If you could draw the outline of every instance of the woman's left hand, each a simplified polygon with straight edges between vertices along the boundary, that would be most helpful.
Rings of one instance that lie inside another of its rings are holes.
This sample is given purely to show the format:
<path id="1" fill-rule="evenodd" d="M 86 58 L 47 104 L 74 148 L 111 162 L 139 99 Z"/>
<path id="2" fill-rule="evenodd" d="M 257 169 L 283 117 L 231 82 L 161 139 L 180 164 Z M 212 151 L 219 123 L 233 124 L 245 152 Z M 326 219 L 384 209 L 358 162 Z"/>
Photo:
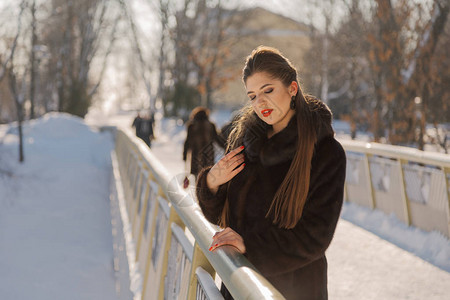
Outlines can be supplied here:
<path id="1" fill-rule="evenodd" d="M 216 232 L 216 233 L 213 237 L 213 241 L 209 250 L 209 251 L 213 251 L 217 248 L 221 246 L 228 245 L 234 246 L 240 253 L 245 254 L 246 250 L 243 238 L 236 232 L 229 227 L 228 227 L 223 230 L 224 231 Z"/>

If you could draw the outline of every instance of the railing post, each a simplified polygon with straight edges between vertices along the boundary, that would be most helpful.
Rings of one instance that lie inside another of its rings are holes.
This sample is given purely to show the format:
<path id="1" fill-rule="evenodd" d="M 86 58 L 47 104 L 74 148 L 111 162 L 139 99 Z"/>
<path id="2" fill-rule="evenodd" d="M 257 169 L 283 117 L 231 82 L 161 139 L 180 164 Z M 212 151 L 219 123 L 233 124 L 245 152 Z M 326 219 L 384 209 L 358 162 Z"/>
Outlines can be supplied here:
<path id="1" fill-rule="evenodd" d="M 139 217 L 138 212 L 139 214 L 138 210 L 140 203 L 137 204 L 136 211 L 136 218 L 138 218 L 138 216 L 140 221 L 136 230 L 137 230 L 136 256 L 136 261 L 138 261 L 142 236 L 144 223 L 146 216 L 146 212 L 148 203 L 148 199 L 151 187 L 150 186 L 150 182 L 148 178 L 150 177 L 143 177 L 146 179 L 145 186 L 142 188 L 145 188 L 145 194 L 143 195 L 144 199 L 141 208 L 140 206 L 140 211 L 141 213 Z M 140 202 L 142 197 L 142 193 L 141 191 L 138 201 Z M 133 225 L 133 232 L 135 229 L 135 225 Z"/>
<path id="2" fill-rule="evenodd" d="M 369 158 L 373 156 L 370 154 L 365 153 L 364 156 L 364 163 L 366 175 L 367 184 L 370 190 L 369 196 L 370 200 L 371 209 L 377 208 L 376 207 L 376 203 L 374 190 L 371 177 L 370 165 Z"/>
<path id="3" fill-rule="evenodd" d="M 174 207 L 170 203 L 170 213 L 167 225 L 166 238 L 164 248 L 162 253 L 163 257 L 163 263 L 161 275 L 159 279 L 160 283 L 159 282 L 158 300 L 164 300 L 164 280 L 167 273 L 168 263 L 168 255 L 171 243 L 172 231 L 171 227 L 172 223 L 174 223 L 184 230 L 185 226 L 181 219 L 178 215 Z"/>
<path id="4" fill-rule="evenodd" d="M 398 158 L 397 160 L 397 164 L 399 169 L 400 183 L 400 189 L 403 206 L 403 208 L 404 214 L 406 218 L 405 222 L 409 227 L 411 224 L 411 217 L 409 199 L 406 190 L 406 183 L 404 174 L 403 165 L 407 163 L 407 160 L 405 160 Z"/>
<path id="5" fill-rule="evenodd" d="M 344 193 L 343 200 L 344 202 L 348 202 L 349 201 L 348 197 L 347 184 L 347 180 L 345 180 L 344 185 Z"/>
<path id="6" fill-rule="evenodd" d="M 449 236 L 450 234 L 450 168 L 446 167 L 442 167 L 442 169 L 444 176 L 446 191 L 447 199 L 446 204 L 447 220 L 448 230 Z"/>
<path id="7" fill-rule="evenodd" d="M 145 265 L 143 269 L 144 269 L 141 297 L 141 300 L 144 300 L 147 287 L 147 283 L 149 275 L 151 262 L 151 258 L 153 253 L 153 247 L 150 246 L 146 254 Z M 156 198 L 152 201 L 156 201 L 155 206 L 153 213 L 152 219 L 152 223 L 150 228 L 151 232 L 150 233 L 150 243 L 155 235 L 157 218 L 160 208 L 157 198 Z M 151 203 L 147 203 L 148 206 Z"/>
<path id="8" fill-rule="evenodd" d="M 200 248 L 196 242 L 194 245 L 194 252 L 191 266 L 190 277 L 189 275 L 190 280 L 187 299 L 190 300 L 196 299 L 197 284 L 197 280 L 196 269 L 200 266 L 206 271 L 214 278 L 215 271 Z"/>

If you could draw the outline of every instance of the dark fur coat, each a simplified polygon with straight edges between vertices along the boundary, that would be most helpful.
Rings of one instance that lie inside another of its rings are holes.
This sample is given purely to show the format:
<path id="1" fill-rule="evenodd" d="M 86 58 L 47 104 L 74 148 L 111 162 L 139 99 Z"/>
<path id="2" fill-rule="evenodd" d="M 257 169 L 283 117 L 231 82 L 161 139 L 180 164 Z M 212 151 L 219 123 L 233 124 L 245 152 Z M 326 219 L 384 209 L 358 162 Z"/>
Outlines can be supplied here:
<path id="1" fill-rule="evenodd" d="M 310 186 L 302 217 L 293 229 L 281 229 L 272 223 L 271 219 L 265 217 L 275 193 L 287 172 L 295 152 L 297 137 L 296 121 L 294 117 L 285 129 L 268 139 L 264 124 L 253 130 L 248 130 L 243 142 L 245 147 L 245 168 L 228 183 L 221 186 L 216 195 L 211 194 L 206 184 L 206 176 L 209 168 L 204 169 L 199 175 L 197 187 L 197 195 L 200 206 L 206 218 L 217 225 L 227 196 L 230 204 L 229 226 L 243 237 L 246 248 L 246 255 L 250 262 L 288 299 L 327 299 L 327 264 L 325 252 L 332 239 L 340 213 L 343 199 L 346 159 L 342 146 L 334 139 L 331 124 L 331 112 L 321 101 L 310 101 L 309 104 L 312 111 L 318 138 L 315 146 L 311 169 Z M 233 299 L 226 290 L 224 298 Z"/>
<path id="2" fill-rule="evenodd" d="M 190 173 L 196 175 L 198 174 L 200 170 L 207 166 L 214 164 L 214 147 L 213 143 L 216 142 L 222 146 L 220 138 L 217 133 L 215 125 L 207 119 L 198 119 L 200 120 L 195 120 L 189 123 L 187 127 L 187 137 L 184 144 L 183 155 L 183 160 L 186 161 L 188 151 L 191 151 L 191 166 Z"/>

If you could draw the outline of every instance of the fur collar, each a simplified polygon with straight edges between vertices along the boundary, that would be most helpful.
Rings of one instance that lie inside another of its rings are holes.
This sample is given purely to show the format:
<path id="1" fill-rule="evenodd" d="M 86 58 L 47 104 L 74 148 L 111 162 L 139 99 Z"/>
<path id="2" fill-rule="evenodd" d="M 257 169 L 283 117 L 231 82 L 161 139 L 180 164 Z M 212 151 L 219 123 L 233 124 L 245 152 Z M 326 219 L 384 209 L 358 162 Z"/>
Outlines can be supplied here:
<path id="1" fill-rule="evenodd" d="M 263 166 L 272 166 L 292 160 L 295 154 L 297 147 L 297 121 L 295 117 L 290 120 L 286 128 L 269 138 L 267 138 L 267 131 L 271 126 L 267 124 L 254 114 L 255 121 L 253 126 L 246 131 L 243 138 L 243 143 L 245 147 L 245 154 L 249 162 L 255 162 L 260 161 Z M 317 137 L 317 143 L 326 137 L 333 136 L 334 132 L 331 126 L 332 115 L 330 110 L 324 103 L 319 100 L 309 100 L 308 103 L 315 125 Z"/>

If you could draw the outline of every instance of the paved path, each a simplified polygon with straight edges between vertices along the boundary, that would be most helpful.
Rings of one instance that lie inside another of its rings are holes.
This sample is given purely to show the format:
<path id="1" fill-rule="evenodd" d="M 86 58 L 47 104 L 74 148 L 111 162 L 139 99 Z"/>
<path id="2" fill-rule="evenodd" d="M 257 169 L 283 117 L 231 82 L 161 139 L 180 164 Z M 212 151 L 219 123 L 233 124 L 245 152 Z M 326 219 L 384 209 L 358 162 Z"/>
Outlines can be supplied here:
<path id="1" fill-rule="evenodd" d="M 367 300 L 374 299 L 415 299 L 420 300 L 425 299 L 429 300 L 434 299 L 449 299 L 450 291 L 450 274 L 434 266 L 414 255 L 345 220 L 340 219 L 334 239 L 327 252 L 327 256 L 329 264 L 329 300 L 342 299 L 363 299 Z"/>

